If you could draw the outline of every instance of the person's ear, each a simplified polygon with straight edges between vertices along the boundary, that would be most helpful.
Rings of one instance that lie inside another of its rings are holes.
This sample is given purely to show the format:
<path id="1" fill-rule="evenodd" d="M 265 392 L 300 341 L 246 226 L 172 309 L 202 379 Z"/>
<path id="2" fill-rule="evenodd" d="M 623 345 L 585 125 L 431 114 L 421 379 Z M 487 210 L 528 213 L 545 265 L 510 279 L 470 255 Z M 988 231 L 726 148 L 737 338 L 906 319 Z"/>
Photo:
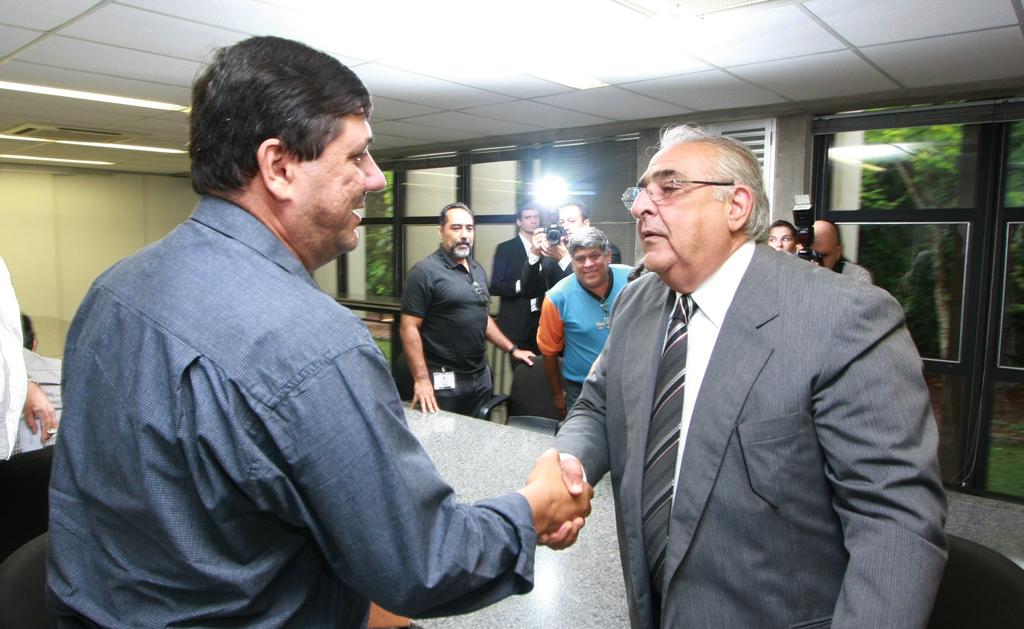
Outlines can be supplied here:
<path id="1" fill-rule="evenodd" d="M 746 186 L 737 184 L 729 198 L 728 209 L 728 225 L 731 232 L 736 233 L 745 229 L 753 211 L 754 199 L 751 189 Z"/>
<path id="2" fill-rule="evenodd" d="M 258 176 L 266 190 L 278 201 L 290 200 L 295 195 L 295 186 L 298 176 L 299 164 L 297 159 L 283 147 L 281 140 L 277 138 L 268 138 L 261 143 L 257 150 Z"/>

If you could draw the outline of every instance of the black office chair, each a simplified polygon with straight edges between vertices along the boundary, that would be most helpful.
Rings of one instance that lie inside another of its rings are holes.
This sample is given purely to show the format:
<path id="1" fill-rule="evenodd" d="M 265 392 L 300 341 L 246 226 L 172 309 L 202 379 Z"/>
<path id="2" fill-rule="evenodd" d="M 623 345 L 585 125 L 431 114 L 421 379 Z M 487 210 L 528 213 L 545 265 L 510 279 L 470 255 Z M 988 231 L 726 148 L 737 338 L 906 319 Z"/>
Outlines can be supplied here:
<path id="1" fill-rule="evenodd" d="M 1024 570 L 1002 554 L 977 543 L 948 534 L 949 556 L 927 629 L 1000 629 L 1024 625 Z"/>
<path id="2" fill-rule="evenodd" d="M 483 419 L 489 419 L 492 411 L 501 404 L 506 404 L 507 416 L 506 424 L 549 434 L 555 434 L 558 426 L 558 415 L 553 403 L 553 399 L 544 369 L 544 357 L 539 355 L 534 358 L 534 366 L 519 364 L 514 367 L 510 392 L 508 396 L 496 396 L 481 408 L 477 416 Z"/>
<path id="3" fill-rule="evenodd" d="M 48 493 L 53 447 L 47 447 L 37 450 L 16 454 L 6 461 L 0 461 L 0 496 L 4 496 L 5 506 L 4 516 L 0 518 L 0 562 L 27 542 L 45 532 L 48 527 Z"/>
<path id="4" fill-rule="evenodd" d="M 396 357 L 391 367 L 392 376 L 399 394 L 401 400 L 406 401 L 411 401 L 413 394 L 413 379 L 403 352 L 399 352 Z"/>
<path id="5" fill-rule="evenodd" d="M 46 575 L 45 568 L 48 534 L 44 533 L 31 540 L 19 548 L 0 564 L 0 627 L 24 629 L 49 629 L 58 627 L 57 619 L 45 607 L 45 585 Z"/>

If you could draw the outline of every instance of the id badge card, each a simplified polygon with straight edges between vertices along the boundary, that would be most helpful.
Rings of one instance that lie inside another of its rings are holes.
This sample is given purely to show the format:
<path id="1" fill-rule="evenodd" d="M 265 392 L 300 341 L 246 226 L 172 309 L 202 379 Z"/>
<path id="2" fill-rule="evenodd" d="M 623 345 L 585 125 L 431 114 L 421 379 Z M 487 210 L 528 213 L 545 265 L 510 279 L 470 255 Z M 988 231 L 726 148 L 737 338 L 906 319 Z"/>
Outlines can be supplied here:
<path id="1" fill-rule="evenodd" d="M 450 372 L 442 371 L 433 373 L 433 385 L 435 390 L 445 390 L 454 389 L 456 385 L 455 380 L 455 372 Z"/>

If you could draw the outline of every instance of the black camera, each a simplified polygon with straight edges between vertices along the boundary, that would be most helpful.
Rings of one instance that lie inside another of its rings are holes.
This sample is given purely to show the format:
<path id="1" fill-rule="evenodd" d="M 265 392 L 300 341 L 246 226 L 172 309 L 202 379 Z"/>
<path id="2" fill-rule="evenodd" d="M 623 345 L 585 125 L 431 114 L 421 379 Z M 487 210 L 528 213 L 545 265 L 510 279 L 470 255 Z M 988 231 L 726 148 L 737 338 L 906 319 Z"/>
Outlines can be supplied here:
<path id="1" fill-rule="evenodd" d="M 550 224 L 546 230 L 546 236 L 547 240 L 550 245 L 556 245 L 564 241 L 566 235 L 563 227 L 557 224 Z"/>
<path id="2" fill-rule="evenodd" d="M 797 254 L 799 258 L 823 265 L 823 260 L 821 254 L 813 249 L 814 235 L 813 225 L 814 221 L 813 210 L 808 195 L 796 195 L 793 211 L 794 225 L 797 229 L 796 237 L 799 248 Z"/>

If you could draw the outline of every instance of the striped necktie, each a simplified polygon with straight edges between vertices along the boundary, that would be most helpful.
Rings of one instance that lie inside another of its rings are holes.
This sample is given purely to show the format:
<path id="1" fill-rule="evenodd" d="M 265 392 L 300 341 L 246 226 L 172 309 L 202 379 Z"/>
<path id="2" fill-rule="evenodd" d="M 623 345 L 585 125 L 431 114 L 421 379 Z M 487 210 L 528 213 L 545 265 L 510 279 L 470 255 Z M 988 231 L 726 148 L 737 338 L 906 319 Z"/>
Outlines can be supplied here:
<path id="1" fill-rule="evenodd" d="M 660 593 L 667 547 L 674 478 L 680 435 L 686 367 L 687 328 L 692 302 L 688 295 L 676 298 L 657 377 L 651 421 L 647 439 L 641 499 L 643 536 L 653 588 Z"/>

